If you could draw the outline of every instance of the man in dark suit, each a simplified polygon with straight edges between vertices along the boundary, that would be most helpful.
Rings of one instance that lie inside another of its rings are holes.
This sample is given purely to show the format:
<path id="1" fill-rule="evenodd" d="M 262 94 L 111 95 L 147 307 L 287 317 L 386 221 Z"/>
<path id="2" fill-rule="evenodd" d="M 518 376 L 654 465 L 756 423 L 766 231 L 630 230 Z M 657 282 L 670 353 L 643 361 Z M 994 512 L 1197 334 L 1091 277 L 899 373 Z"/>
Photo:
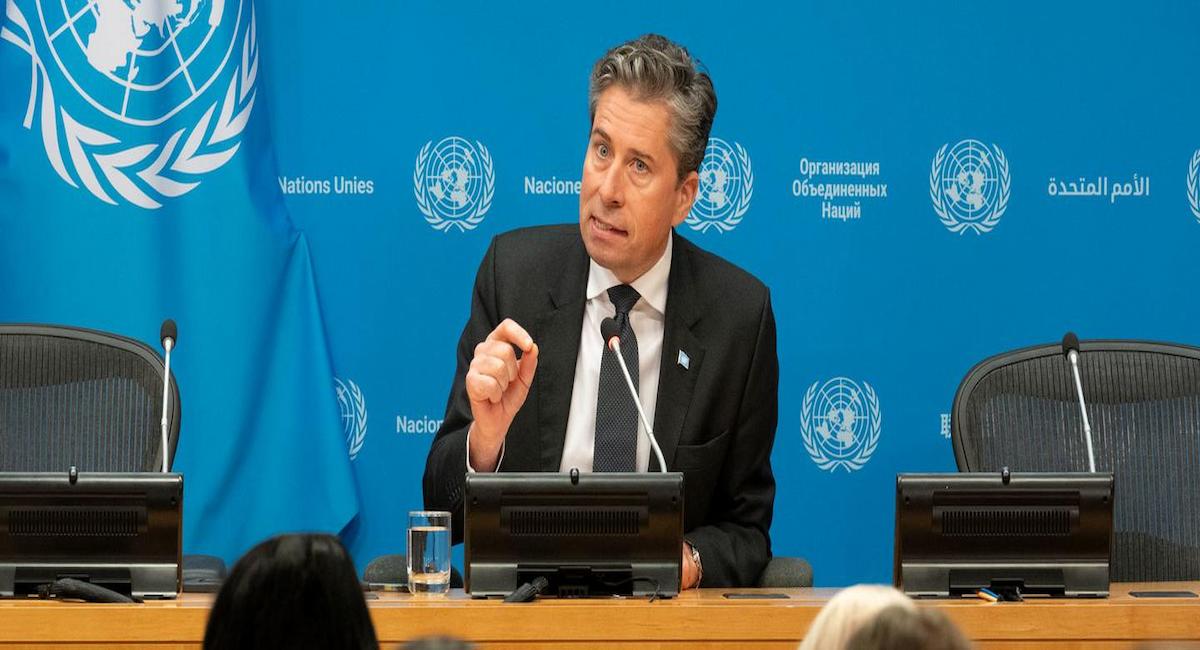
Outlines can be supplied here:
<path id="1" fill-rule="evenodd" d="M 604 346 L 598 323 L 615 315 L 623 354 L 670 470 L 684 473 L 685 500 L 682 586 L 752 586 L 770 557 L 769 533 L 775 488 L 770 459 L 777 419 L 778 366 L 773 313 L 767 288 L 751 275 L 674 234 L 696 199 L 700 168 L 717 104 L 709 76 L 699 71 L 685 49 L 652 34 L 611 49 L 593 68 L 590 87 L 592 128 L 583 170 L 579 224 L 521 229 L 494 239 L 477 274 L 470 317 L 458 345 L 458 363 L 444 421 L 430 449 L 424 480 L 426 506 L 455 512 L 454 536 L 461 539 L 464 477 L 468 471 L 657 471 L 614 353 Z"/>

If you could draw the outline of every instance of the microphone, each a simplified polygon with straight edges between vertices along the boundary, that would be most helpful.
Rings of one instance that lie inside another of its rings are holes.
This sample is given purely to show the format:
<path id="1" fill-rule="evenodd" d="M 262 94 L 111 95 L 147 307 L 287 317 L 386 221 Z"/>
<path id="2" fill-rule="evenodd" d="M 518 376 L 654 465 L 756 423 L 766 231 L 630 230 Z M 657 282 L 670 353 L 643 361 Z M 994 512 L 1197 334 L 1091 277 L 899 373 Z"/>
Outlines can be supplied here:
<path id="1" fill-rule="evenodd" d="M 601 323 L 601 334 L 607 346 L 615 352 L 619 345 L 619 327 L 614 318 L 605 318 Z"/>
<path id="2" fill-rule="evenodd" d="M 1067 332 L 1064 336 L 1062 342 L 1062 350 L 1071 366 L 1078 398 L 1079 406 L 1083 422 L 1083 426 L 1087 448 L 1090 472 L 1096 472 L 1090 423 L 1087 414 L 1078 362 L 1080 351 L 1079 340 L 1074 332 Z"/>
<path id="3" fill-rule="evenodd" d="M 160 328 L 160 340 L 165 349 L 169 351 L 173 348 L 177 337 L 177 325 L 173 319 L 167 319 L 162 324 Z"/>
<path id="4" fill-rule="evenodd" d="M 641 405 L 637 390 L 632 381 L 631 377 L 620 350 L 620 329 L 614 318 L 605 318 L 601 324 L 601 333 L 608 347 L 616 356 L 637 411 L 644 426 L 646 434 L 660 466 L 660 472 L 667 473 L 664 457 L 653 433 L 652 427 Z"/>
<path id="5" fill-rule="evenodd" d="M 160 341 L 165 352 L 164 359 L 164 379 L 162 409 L 161 426 L 162 456 L 162 473 L 168 473 L 170 466 L 169 462 L 168 421 L 169 403 L 168 403 L 170 379 L 170 355 L 177 341 L 177 327 L 174 319 L 167 319 L 162 324 L 160 330 Z"/>

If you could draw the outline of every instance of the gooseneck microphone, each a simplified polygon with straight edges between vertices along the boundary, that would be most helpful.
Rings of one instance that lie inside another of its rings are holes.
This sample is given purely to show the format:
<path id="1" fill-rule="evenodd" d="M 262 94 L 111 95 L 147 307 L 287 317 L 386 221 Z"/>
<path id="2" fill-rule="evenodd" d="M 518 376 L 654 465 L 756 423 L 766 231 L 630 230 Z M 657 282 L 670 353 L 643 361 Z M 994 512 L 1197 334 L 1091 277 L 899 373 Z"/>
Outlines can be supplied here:
<path id="1" fill-rule="evenodd" d="M 169 460 L 168 421 L 169 405 L 168 401 L 170 380 L 170 356 L 177 340 L 177 327 L 175 321 L 168 319 L 162 323 L 160 330 L 160 341 L 165 352 L 164 359 L 164 376 L 161 427 L 162 449 L 162 473 L 168 473 L 170 465 Z"/>
<path id="2" fill-rule="evenodd" d="M 1078 398 L 1087 448 L 1090 472 L 1096 472 L 1092 438 L 1090 423 L 1088 418 L 1078 363 L 1080 347 L 1078 338 L 1074 332 L 1067 332 L 1063 338 L 1062 343 L 1063 352 L 1071 366 Z"/>
<path id="3" fill-rule="evenodd" d="M 666 473 L 667 469 L 663 455 L 654 435 L 651 424 L 645 414 L 640 401 L 637 390 L 633 383 L 629 372 L 620 350 L 620 328 L 614 318 L 605 318 L 601 323 L 601 333 L 607 346 L 616 356 L 637 411 L 644 426 L 646 434 L 658 461 L 660 472 Z"/>

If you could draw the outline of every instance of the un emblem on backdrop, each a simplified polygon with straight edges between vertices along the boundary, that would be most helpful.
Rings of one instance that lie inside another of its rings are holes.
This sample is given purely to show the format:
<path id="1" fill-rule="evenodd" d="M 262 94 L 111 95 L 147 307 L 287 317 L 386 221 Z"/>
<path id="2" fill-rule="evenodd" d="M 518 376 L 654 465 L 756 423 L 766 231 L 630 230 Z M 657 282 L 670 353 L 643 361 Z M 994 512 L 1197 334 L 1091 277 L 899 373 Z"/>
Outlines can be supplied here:
<path id="1" fill-rule="evenodd" d="M 685 222 L 694 229 L 703 233 L 715 228 L 719 232 L 730 231 L 739 224 L 749 207 L 753 192 L 753 173 L 750 159 L 744 147 L 735 141 L 732 145 L 718 138 L 710 138 L 699 171 L 699 184 L 697 197 Z"/>
<path id="2" fill-rule="evenodd" d="M 490 208 L 494 193 L 494 168 L 491 156 L 483 143 L 477 141 L 473 144 L 464 138 L 452 136 L 435 143 L 427 142 L 418 153 L 413 174 L 414 193 L 418 207 L 431 227 L 439 231 L 447 232 L 452 228 L 464 231 L 473 229 L 481 222 Z"/>
<path id="3" fill-rule="evenodd" d="M 335 388 L 340 411 L 350 459 L 354 460 L 362 448 L 367 431 L 367 410 L 365 404 L 365 399 L 361 390 L 352 380 L 343 381 L 335 377 Z"/>
<path id="4" fill-rule="evenodd" d="M 1196 149 L 1189 165 L 1188 182 L 1188 198 L 1193 215 L 1200 221 L 1200 149 Z"/>
<path id="5" fill-rule="evenodd" d="M 180 1 L 142 0 L 36 0 L 38 24 L 34 30 L 14 0 L 8 0 L 8 21 L 0 35 L 32 56 L 32 77 L 24 127 L 32 129 L 36 115 L 47 157 L 54 171 L 72 188 L 81 185 L 96 198 L 115 206 L 119 199 L 148 210 L 161 207 L 163 200 L 180 196 L 199 186 L 201 177 L 225 164 L 236 152 L 253 107 L 259 58 L 254 11 L 249 0 Z M 51 59 L 58 68 L 52 72 L 46 65 Z"/>
<path id="6" fill-rule="evenodd" d="M 833 471 L 840 467 L 850 471 L 858 470 L 868 461 L 878 445 L 881 431 L 881 417 L 878 397 L 872 387 L 864 381 L 861 385 L 851 379 L 844 377 L 837 377 L 824 382 L 814 382 L 806 392 L 802 405 L 801 421 L 803 442 L 807 452 L 820 469 Z"/>
<path id="7" fill-rule="evenodd" d="M 997 145 L 988 146 L 978 140 L 966 139 L 951 147 L 947 143 L 939 149 L 931 165 L 930 194 L 934 210 L 942 222 L 951 232 L 962 233 L 970 229 L 978 234 L 987 233 L 993 229 L 1005 212 L 1010 195 L 1010 179 L 1008 162 L 1002 150 Z"/>

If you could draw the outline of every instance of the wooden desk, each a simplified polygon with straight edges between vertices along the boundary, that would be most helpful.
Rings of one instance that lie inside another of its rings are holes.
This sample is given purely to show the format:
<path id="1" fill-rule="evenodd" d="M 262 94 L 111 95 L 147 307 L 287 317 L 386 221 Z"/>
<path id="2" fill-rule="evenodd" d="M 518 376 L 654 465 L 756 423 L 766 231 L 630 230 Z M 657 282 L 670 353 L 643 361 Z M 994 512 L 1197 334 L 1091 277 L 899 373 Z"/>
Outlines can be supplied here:
<path id="1" fill-rule="evenodd" d="M 416 598 L 400 594 L 384 594 L 368 602 L 378 635 L 385 647 L 421 635 L 446 634 L 465 636 L 488 648 L 610 647 L 641 648 L 795 648 L 833 589 L 786 589 L 787 600 L 729 600 L 722 597 L 727 590 L 699 590 L 671 600 L 548 600 L 521 605 L 471 600 L 459 592 L 443 598 Z M 1182 589 L 1200 592 L 1200 583 L 1176 583 L 1168 585 L 1113 585 L 1113 596 L 1106 600 L 1033 600 L 1023 603 L 986 603 L 982 601 L 923 601 L 920 605 L 942 608 L 980 648 L 1023 649 L 1126 648 L 1144 640 L 1200 640 L 1200 599 L 1134 599 L 1129 590 Z M 186 593 L 179 600 L 132 605 L 118 605 L 33 601 L 0 601 L 0 647 L 7 648 L 45 644 L 93 648 L 195 648 L 201 643 L 212 596 Z"/>

